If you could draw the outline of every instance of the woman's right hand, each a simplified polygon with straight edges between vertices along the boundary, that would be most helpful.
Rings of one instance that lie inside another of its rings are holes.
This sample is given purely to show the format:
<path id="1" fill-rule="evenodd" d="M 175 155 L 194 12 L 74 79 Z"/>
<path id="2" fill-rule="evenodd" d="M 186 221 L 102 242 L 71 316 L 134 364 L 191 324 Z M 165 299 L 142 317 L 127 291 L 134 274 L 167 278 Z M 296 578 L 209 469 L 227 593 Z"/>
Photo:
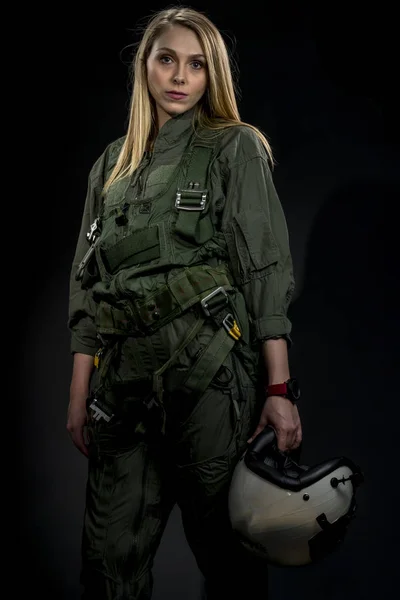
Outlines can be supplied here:
<path id="1" fill-rule="evenodd" d="M 86 402 L 89 394 L 89 384 L 93 368 L 93 356 L 79 353 L 74 354 L 74 361 L 73 370 L 70 388 L 70 398 L 67 417 L 67 429 L 74 444 L 83 455 L 88 456 L 88 450 L 87 441 L 85 440 L 87 420 Z"/>
<path id="2" fill-rule="evenodd" d="M 67 429 L 74 444 L 80 452 L 87 457 L 88 455 L 87 441 L 85 440 L 87 420 L 86 403 L 88 392 L 72 393 L 72 390 L 68 408 L 67 421 Z"/>

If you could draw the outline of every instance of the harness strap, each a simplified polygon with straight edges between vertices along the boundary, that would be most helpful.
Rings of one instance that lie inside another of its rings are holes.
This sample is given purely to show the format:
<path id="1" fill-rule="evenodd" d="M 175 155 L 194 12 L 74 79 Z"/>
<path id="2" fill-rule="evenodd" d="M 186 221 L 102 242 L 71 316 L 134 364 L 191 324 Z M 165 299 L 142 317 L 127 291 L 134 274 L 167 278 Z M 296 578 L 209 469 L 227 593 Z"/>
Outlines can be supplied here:
<path id="1" fill-rule="evenodd" d="M 162 410 L 162 433 L 165 434 L 165 427 L 166 415 L 163 403 L 163 398 L 164 392 L 162 375 L 166 371 L 168 367 L 172 365 L 178 356 L 195 337 L 202 327 L 205 321 L 205 317 L 199 316 L 194 325 L 180 345 L 171 356 L 167 362 L 153 374 L 153 392 L 155 392 L 157 401 Z"/>
<path id="2" fill-rule="evenodd" d="M 232 290 L 233 279 L 227 265 L 223 264 L 214 267 L 207 265 L 198 265 L 184 268 L 162 287 L 143 299 L 121 301 L 119 306 L 115 307 L 104 301 L 100 301 L 96 317 L 96 324 L 101 335 L 150 335 L 186 311 L 200 301 L 206 293 L 222 286 L 227 290 Z"/>
<path id="3" fill-rule="evenodd" d="M 223 328 L 220 328 L 213 337 L 208 345 L 203 351 L 191 368 L 185 379 L 178 385 L 179 391 L 191 396 L 192 399 L 198 399 L 206 390 L 228 355 L 232 349 L 236 342 Z"/>
<path id="4" fill-rule="evenodd" d="M 240 338 L 241 334 L 230 310 L 230 303 L 228 295 L 223 288 L 219 288 L 201 300 L 201 304 L 205 315 L 200 315 L 188 335 L 166 363 L 153 374 L 153 391 L 156 396 L 156 401 L 162 413 L 161 433 L 165 435 L 166 413 L 163 401 L 164 391 L 162 374 L 173 364 L 175 360 L 184 349 L 195 337 L 207 319 L 211 317 L 218 329 L 207 346 L 203 350 L 187 373 L 180 378 L 176 375 L 174 390 L 187 395 L 187 400 L 193 406 L 205 391 L 225 360 L 229 353 Z M 138 423 L 136 431 L 143 431 L 144 423 Z"/>
<path id="5" fill-rule="evenodd" d="M 180 171 L 175 203 L 178 214 L 174 229 L 175 233 L 189 242 L 200 245 L 213 237 L 214 229 L 207 205 L 208 193 L 206 188 L 211 160 L 216 142 L 216 137 L 211 138 L 209 133 L 203 132 L 203 137 L 195 139 L 191 145 L 190 157 L 186 168 Z M 105 270 L 110 274 L 115 274 L 118 270 L 135 266 L 160 258 L 161 254 L 158 225 L 154 225 L 132 233 L 123 238 L 108 248 L 100 248 L 101 257 Z M 126 218 L 122 208 L 122 215 Z"/>
<path id="6" fill-rule="evenodd" d="M 214 139 L 209 138 L 206 132 L 202 132 L 205 137 L 203 139 L 197 138 L 193 143 L 193 148 L 190 160 L 185 175 L 186 186 L 182 179 L 182 175 L 178 187 L 176 197 L 175 208 L 179 211 L 175 227 L 175 233 L 181 237 L 192 243 L 201 244 L 211 238 L 214 232 L 213 224 L 208 211 L 202 218 L 203 211 L 207 210 L 208 191 L 206 187 L 211 160 L 216 142 L 216 138 L 214 133 Z"/>
<path id="7" fill-rule="evenodd" d="M 234 309 L 230 298 L 223 289 L 219 288 L 201 302 L 205 314 L 213 321 L 217 328 L 216 332 L 209 343 L 201 352 L 187 373 L 182 374 L 180 379 L 176 379 L 176 389 L 191 397 L 191 401 L 196 400 L 203 394 L 222 365 L 231 350 L 235 347 L 242 344 L 241 333 L 234 317 Z"/>

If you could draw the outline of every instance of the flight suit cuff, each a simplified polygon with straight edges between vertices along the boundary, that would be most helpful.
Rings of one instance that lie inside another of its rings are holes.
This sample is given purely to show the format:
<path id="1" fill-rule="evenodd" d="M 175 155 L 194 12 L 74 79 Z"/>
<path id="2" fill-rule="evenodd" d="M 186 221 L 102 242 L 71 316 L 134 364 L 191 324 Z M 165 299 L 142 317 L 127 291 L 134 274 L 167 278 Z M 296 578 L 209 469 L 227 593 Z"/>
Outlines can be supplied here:
<path id="1" fill-rule="evenodd" d="M 273 315 L 275 316 L 259 318 L 254 321 L 254 330 L 256 338 L 261 341 L 265 341 L 270 338 L 281 337 L 285 338 L 289 347 L 292 345 L 292 340 L 290 336 L 291 328 L 292 328 L 290 320 L 286 317 L 282 315 Z"/>
<path id="2" fill-rule="evenodd" d="M 93 343 L 88 343 L 88 341 L 83 341 L 75 337 L 72 337 L 70 346 L 71 354 L 78 353 L 94 356 L 99 348 L 97 340 L 93 340 Z"/>

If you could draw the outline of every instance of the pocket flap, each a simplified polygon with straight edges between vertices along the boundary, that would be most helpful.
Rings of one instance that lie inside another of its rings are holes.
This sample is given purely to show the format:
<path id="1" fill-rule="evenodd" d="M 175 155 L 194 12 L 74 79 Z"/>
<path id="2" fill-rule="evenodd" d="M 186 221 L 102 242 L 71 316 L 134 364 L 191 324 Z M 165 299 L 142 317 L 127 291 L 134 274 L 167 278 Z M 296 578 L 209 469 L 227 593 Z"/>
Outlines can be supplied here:
<path id="1" fill-rule="evenodd" d="M 280 254 L 279 248 L 276 243 L 274 236 L 265 214 L 260 210 L 253 210 L 251 211 L 244 211 L 237 214 L 234 218 L 241 232 L 246 243 L 247 248 L 254 266 L 257 270 L 265 268 L 278 261 Z"/>

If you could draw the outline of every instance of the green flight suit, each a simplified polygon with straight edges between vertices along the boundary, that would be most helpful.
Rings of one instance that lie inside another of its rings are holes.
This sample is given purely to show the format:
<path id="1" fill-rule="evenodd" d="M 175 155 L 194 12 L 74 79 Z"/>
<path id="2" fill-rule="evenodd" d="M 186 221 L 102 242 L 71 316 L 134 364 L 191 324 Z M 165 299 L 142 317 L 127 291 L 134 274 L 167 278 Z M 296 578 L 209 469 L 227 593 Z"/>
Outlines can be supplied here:
<path id="1" fill-rule="evenodd" d="M 263 402 L 260 354 L 261 340 L 283 335 L 290 342 L 291 325 L 286 313 L 295 286 L 286 223 L 261 142 L 250 128 L 243 126 L 228 127 L 216 137 L 205 136 L 204 143 L 192 133 L 193 110 L 167 121 L 158 134 L 152 154 L 147 153 L 134 175 L 114 184 L 103 198 L 101 189 L 116 160 L 123 139 L 110 144 L 91 170 L 81 229 L 71 274 L 69 322 L 72 338 L 70 350 L 95 356 L 100 362 L 92 384 L 110 421 L 93 418 L 88 399 L 90 449 L 86 510 L 84 522 L 82 578 L 85 600 L 149 600 L 152 588 L 152 563 L 172 507 L 179 503 L 186 537 L 204 577 L 209 599 L 246 598 L 266 585 L 266 568 L 248 555 L 232 535 L 227 510 L 227 494 L 233 469 L 257 423 Z M 86 234 L 95 218 L 101 214 L 101 231 L 92 262 L 87 264 L 83 283 L 74 279 L 78 266 L 89 247 Z M 216 318 L 208 318 L 200 301 L 217 288 L 224 288 L 209 303 L 216 301 Z M 198 186 L 190 177 L 204 158 L 208 156 L 204 179 Z M 222 321 L 228 310 L 240 332 L 239 342 L 231 321 Z M 229 296 L 229 305 L 222 309 L 218 301 Z"/>

